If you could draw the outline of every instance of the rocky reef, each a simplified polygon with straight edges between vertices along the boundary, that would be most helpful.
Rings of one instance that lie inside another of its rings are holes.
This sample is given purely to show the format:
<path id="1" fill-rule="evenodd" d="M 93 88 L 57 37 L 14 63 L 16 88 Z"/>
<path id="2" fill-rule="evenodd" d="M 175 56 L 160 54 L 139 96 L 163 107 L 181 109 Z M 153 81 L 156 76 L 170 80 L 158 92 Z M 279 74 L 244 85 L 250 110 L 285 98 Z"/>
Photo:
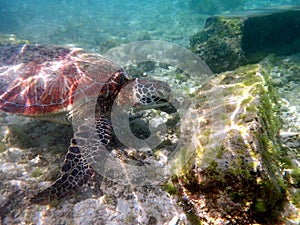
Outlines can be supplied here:
<path id="1" fill-rule="evenodd" d="M 212 80 L 202 89 L 198 93 L 198 98 L 205 98 L 205 95 L 210 95 L 214 86 L 222 87 L 226 111 L 223 117 L 226 121 L 224 129 L 224 138 L 220 149 L 215 149 L 218 153 L 207 167 L 203 167 L 203 157 L 206 151 L 207 131 L 205 131 L 211 122 L 209 118 L 204 118 L 207 123 L 198 135 L 199 145 L 196 152 L 194 161 L 190 163 L 184 172 L 173 180 L 180 200 L 179 202 L 192 218 L 204 224 L 250 224 L 254 223 L 265 224 L 282 224 L 280 213 L 283 209 L 286 201 L 286 189 L 280 166 L 282 155 L 281 142 L 279 136 L 279 130 L 281 126 L 281 122 L 278 116 L 279 109 L 278 104 L 278 97 L 270 81 L 270 76 L 261 65 L 254 65 L 239 68 L 235 71 L 222 73 Z M 205 104 L 199 104 L 197 110 L 202 111 Z"/>
<path id="2" fill-rule="evenodd" d="M 300 21 L 299 23 L 300 11 L 298 7 L 291 10 L 274 10 L 244 13 L 240 15 L 222 16 L 210 17 L 206 22 L 205 28 L 191 37 L 190 42 L 191 50 L 201 57 L 210 67 L 215 72 L 220 72 L 234 69 L 239 66 L 251 63 L 257 63 L 269 54 L 274 53 L 284 55 L 296 53 L 300 50 Z"/>

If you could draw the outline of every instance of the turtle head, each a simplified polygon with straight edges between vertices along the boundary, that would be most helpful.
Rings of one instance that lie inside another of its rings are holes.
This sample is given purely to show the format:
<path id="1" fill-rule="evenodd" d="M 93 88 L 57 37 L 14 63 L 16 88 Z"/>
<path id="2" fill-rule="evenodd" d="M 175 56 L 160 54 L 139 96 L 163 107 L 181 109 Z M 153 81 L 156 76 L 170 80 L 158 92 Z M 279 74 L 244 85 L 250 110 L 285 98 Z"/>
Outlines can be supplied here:
<path id="1" fill-rule="evenodd" d="M 172 97 L 172 92 L 170 86 L 166 83 L 162 81 L 155 80 L 139 79 L 135 79 L 136 85 L 134 86 L 133 93 L 135 96 L 136 101 L 135 105 L 136 107 L 149 108 L 155 108 L 166 105 L 169 103 Z"/>
<path id="2" fill-rule="evenodd" d="M 132 105 L 135 110 L 142 110 L 152 108 L 160 109 L 160 110 L 168 112 L 168 111 L 172 112 L 175 110 L 173 106 L 171 106 L 172 95 L 172 91 L 169 85 L 163 81 L 146 79 L 133 79 L 128 82 L 121 90 L 117 100 L 119 105 L 128 102 Z"/>

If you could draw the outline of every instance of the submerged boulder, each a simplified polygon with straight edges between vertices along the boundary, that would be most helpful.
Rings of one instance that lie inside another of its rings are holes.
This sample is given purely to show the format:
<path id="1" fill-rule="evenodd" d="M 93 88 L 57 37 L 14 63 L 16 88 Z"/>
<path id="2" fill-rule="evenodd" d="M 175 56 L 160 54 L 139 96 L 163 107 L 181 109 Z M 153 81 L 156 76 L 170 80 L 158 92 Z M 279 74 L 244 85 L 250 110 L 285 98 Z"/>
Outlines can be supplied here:
<path id="1" fill-rule="evenodd" d="M 202 224 L 251 224 L 255 223 L 266 224 L 281 224 L 280 214 L 286 201 L 286 190 L 280 167 L 280 162 L 282 154 L 279 132 L 281 121 L 278 116 L 278 97 L 270 82 L 270 77 L 260 65 L 253 65 L 240 68 L 234 71 L 222 73 L 208 83 L 198 91 L 197 98 L 202 99 L 201 104 L 196 104 L 193 110 L 208 111 L 201 121 L 206 121 L 202 126 L 199 133 L 195 134 L 198 144 L 194 158 L 173 180 L 174 185 L 177 189 L 177 194 L 180 203 L 192 219 Z M 223 133 L 224 137 L 220 147 L 213 150 L 207 148 L 213 132 L 209 128 L 214 121 L 209 117 L 216 108 L 206 108 L 207 96 L 213 95 L 212 90 L 218 85 L 222 90 L 226 111 L 222 117 L 225 121 L 225 126 L 223 130 L 219 130 L 218 134 Z"/>
<path id="2" fill-rule="evenodd" d="M 280 54 L 292 54 L 300 51 L 300 10 L 297 8 L 293 10 L 281 11 L 282 10 L 273 11 L 246 13 L 234 16 L 219 16 L 208 18 L 204 29 L 191 37 L 190 42 L 191 50 L 203 59 L 210 67 L 215 72 L 219 72 L 236 69 L 239 66 L 258 62 L 271 53 Z"/>

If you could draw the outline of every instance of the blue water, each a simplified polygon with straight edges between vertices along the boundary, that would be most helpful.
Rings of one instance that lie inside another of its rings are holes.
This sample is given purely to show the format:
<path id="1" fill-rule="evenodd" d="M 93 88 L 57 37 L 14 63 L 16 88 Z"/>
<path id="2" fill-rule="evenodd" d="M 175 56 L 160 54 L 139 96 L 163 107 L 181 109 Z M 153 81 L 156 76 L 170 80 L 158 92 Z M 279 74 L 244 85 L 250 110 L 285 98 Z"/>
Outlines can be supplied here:
<path id="1" fill-rule="evenodd" d="M 196 32 L 203 28 L 206 17 L 216 14 L 229 13 L 233 11 L 239 11 L 281 5 L 299 4 L 300 0 L 267 0 L 263 1 L 257 0 L 166 0 L 154 0 L 150 1 L 142 0 L 88 0 L 84 1 L 58 0 L 50 0 L 46 1 L 36 0 L 0 0 L 0 33 L 16 34 L 20 38 L 29 40 L 32 43 L 63 44 L 71 44 L 93 50 L 100 51 L 104 51 L 121 43 L 126 43 L 138 40 L 164 40 L 174 42 L 183 46 L 188 46 L 189 42 L 189 37 Z"/>

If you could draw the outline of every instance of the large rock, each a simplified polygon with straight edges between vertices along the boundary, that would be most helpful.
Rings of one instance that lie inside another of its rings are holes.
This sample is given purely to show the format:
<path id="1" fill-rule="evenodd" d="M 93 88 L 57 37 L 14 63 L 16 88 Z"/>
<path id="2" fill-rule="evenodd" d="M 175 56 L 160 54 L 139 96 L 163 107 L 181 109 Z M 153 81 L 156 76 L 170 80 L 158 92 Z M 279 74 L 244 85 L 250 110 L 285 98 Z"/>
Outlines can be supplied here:
<path id="1" fill-rule="evenodd" d="M 254 65 L 240 68 L 234 71 L 224 73 L 213 79 L 203 88 L 198 91 L 198 99 L 202 99 L 201 104 L 196 104 L 194 110 L 205 113 L 200 121 L 206 121 L 201 127 L 200 132 L 195 134 L 194 138 L 198 144 L 196 151 L 195 159 L 186 166 L 173 181 L 177 190 L 179 201 L 192 218 L 202 224 L 282 224 L 282 219 L 280 215 L 286 201 L 286 189 L 281 172 L 280 160 L 283 153 L 281 148 L 279 136 L 280 120 L 277 115 L 278 109 L 278 98 L 270 82 L 270 77 L 260 65 Z M 210 125 L 214 122 L 210 117 L 214 112 L 215 108 L 207 106 L 207 96 L 214 95 L 213 90 L 217 86 L 223 89 L 223 95 L 226 111 L 222 117 L 225 121 L 225 127 L 220 131 L 210 130 Z M 224 133 L 224 138 L 220 148 L 210 149 L 209 139 Z"/>
<path id="2" fill-rule="evenodd" d="M 220 72 L 234 69 L 241 65 L 245 65 L 251 63 L 256 63 L 271 53 L 280 54 L 286 54 L 295 53 L 300 51 L 300 12 L 297 7 L 295 10 L 258 13 L 246 13 L 240 16 L 219 16 L 208 18 L 206 22 L 205 29 L 197 33 L 191 37 L 190 42 L 191 50 L 201 57 L 210 67 L 213 72 Z"/>

